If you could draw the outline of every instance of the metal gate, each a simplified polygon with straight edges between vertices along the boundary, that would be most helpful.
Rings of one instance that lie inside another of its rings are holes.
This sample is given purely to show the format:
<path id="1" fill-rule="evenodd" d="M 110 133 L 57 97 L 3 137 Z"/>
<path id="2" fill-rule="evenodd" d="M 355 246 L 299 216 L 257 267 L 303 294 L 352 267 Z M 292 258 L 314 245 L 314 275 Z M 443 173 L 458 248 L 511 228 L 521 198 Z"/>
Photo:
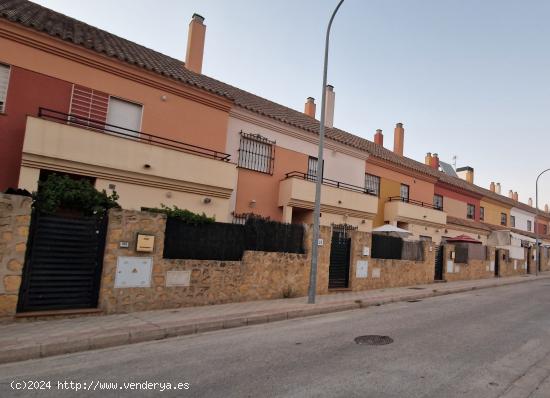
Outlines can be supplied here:
<path id="1" fill-rule="evenodd" d="M 33 214 L 26 258 L 18 305 L 18 312 L 73 309 L 95 308 L 97 305 L 104 250 L 107 216 L 102 218 L 94 217 L 85 217 L 73 218 L 55 215 L 47 215 Z"/>
<path id="2" fill-rule="evenodd" d="M 495 260 L 494 275 L 497 277 L 501 276 L 500 275 L 500 261 L 501 253 L 499 249 L 496 249 L 495 254 Z"/>
<path id="3" fill-rule="evenodd" d="M 435 271 L 434 280 L 439 281 L 443 280 L 443 245 L 440 245 L 436 247 L 435 260 Z"/>
<path id="4" fill-rule="evenodd" d="M 329 271 L 329 288 L 349 288 L 350 257 L 351 239 L 349 237 L 349 231 L 358 229 L 357 228 L 346 224 L 332 225 L 332 234 L 330 258 Z"/>

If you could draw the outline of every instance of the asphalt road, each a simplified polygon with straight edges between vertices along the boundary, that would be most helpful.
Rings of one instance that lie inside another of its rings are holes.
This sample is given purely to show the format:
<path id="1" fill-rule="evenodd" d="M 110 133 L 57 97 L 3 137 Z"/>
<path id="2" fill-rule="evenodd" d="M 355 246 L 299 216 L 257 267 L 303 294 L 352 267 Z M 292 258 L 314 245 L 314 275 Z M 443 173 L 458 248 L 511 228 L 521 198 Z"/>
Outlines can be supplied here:
<path id="1" fill-rule="evenodd" d="M 122 397 L 256 397 L 271 396 L 314 397 L 321 396 L 357 397 L 489 397 L 512 396 L 510 388 L 519 385 L 525 396 L 550 397 L 550 320 L 550 281 L 540 281 L 427 299 L 412 303 L 408 302 L 268 324 L 207 333 L 159 341 L 4 365 L 0 366 L 0 397 L 65 397 L 81 396 Z M 357 345 L 354 337 L 372 334 L 388 335 L 395 340 L 392 344 L 380 346 Z M 128 390 L 123 383 L 139 382 L 141 387 L 148 387 L 143 382 L 181 384 L 179 390 L 163 390 L 158 384 L 156 390 Z M 40 390 L 13 390 L 11 384 L 15 379 L 23 387 L 23 382 L 40 381 L 30 385 L 44 388 Z M 78 383 L 72 387 L 97 389 L 93 391 L 58 390 L 58 381 Z M 99 391 L 100 383 L 117 382 L 115 391 Z"/>

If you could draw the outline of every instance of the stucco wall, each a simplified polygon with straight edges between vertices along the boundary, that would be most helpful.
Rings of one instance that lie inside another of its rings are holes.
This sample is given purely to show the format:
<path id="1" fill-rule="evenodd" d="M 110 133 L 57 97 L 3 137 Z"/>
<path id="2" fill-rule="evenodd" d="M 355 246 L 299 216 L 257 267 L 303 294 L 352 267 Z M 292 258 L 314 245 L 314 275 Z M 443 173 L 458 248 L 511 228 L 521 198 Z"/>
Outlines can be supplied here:
<path id="1" fill-rule="evenodd" d="M 531 220 L 531 227 L 530 232 L 534 232 L 534 228 L 535 214 L 527 212 L 514 207 L 510 211 L 510 215 L 515 217 L 515 223 L 514 228 L 525 231 L 528 231 L 527 226 L 527 222 Z"/>
<path id="2" fill-rule="evenodd" d="M 31 214 L 31 199 L 28 197 L 0 194 L 0 319 L 5 318 L 9 318 L 15 316 L 22 273 L 24 265 Z"/>
<path id="3" fill-rule="evenodd" d="M 501 226 L 501 214 L 504 213 L 506 214 L 507 222 L 506 226 L 510 226 L 510 209 L 484 200 L 480 200 L 480 206 L 484 208 L 484 218 L 483 222 L 497 226 Z"/>

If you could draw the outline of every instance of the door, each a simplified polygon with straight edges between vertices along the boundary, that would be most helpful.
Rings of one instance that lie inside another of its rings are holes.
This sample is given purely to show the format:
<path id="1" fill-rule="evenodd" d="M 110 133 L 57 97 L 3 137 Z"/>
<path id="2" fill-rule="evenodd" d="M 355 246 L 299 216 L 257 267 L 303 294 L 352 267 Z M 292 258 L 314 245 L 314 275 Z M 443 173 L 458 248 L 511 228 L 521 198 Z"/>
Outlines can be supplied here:
<path id="1" fill-rule="evenodd" d="M 496 277 L 500 276 L 499 274 L 499 270 L 500 258 L 501 254 L 499 249 L 498 248 L 495 252 L 495 259 L 494 274 Z"/>
<path id="2" fill-rule="evenodd" d="M 434 280 L 438 281 L 442 281 L 443 279 L 443 247 L 444 246 L 440 245 L 436 247 L 435 260 L 435 273 Z"/>
<path id="3" fill-rule="evenodd" d="M 18 305 L 18 312 L 96 308 L 98 299 L 100 278 L 101 276 L 107 220 L 106 216 L 101 219 L 94 217 L 81 217 L 77 218 L 54 215 L 43 215 L 33 214 L 30 234 Z"/>
<path id="4" fill-rule="evenodd" d="M 349 288 L 350 257 L 351 239 L 348 236 L 348 230 L 353 229 L 351 226 L 343 225 L 333 226 L 331 245 L 329 272 L 329 289 L 342 288 Z"/>

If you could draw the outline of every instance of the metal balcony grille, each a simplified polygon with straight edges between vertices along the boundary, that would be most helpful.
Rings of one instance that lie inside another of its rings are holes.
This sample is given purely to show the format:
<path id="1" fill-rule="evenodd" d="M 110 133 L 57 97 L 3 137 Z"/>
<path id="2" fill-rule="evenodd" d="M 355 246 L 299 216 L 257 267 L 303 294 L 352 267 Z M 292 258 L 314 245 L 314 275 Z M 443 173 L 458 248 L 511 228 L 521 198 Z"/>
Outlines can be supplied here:
<path id="1" fill-rule="evenodd" d="M 274 147 L 275 141 L 272 141 L 267 138 L 257 134 L 248 134 L 241 131 L 240 133 L 241 137 L 240 141 L 238 167 L 269 174 L 273 174 L 274 160 Z"/>

